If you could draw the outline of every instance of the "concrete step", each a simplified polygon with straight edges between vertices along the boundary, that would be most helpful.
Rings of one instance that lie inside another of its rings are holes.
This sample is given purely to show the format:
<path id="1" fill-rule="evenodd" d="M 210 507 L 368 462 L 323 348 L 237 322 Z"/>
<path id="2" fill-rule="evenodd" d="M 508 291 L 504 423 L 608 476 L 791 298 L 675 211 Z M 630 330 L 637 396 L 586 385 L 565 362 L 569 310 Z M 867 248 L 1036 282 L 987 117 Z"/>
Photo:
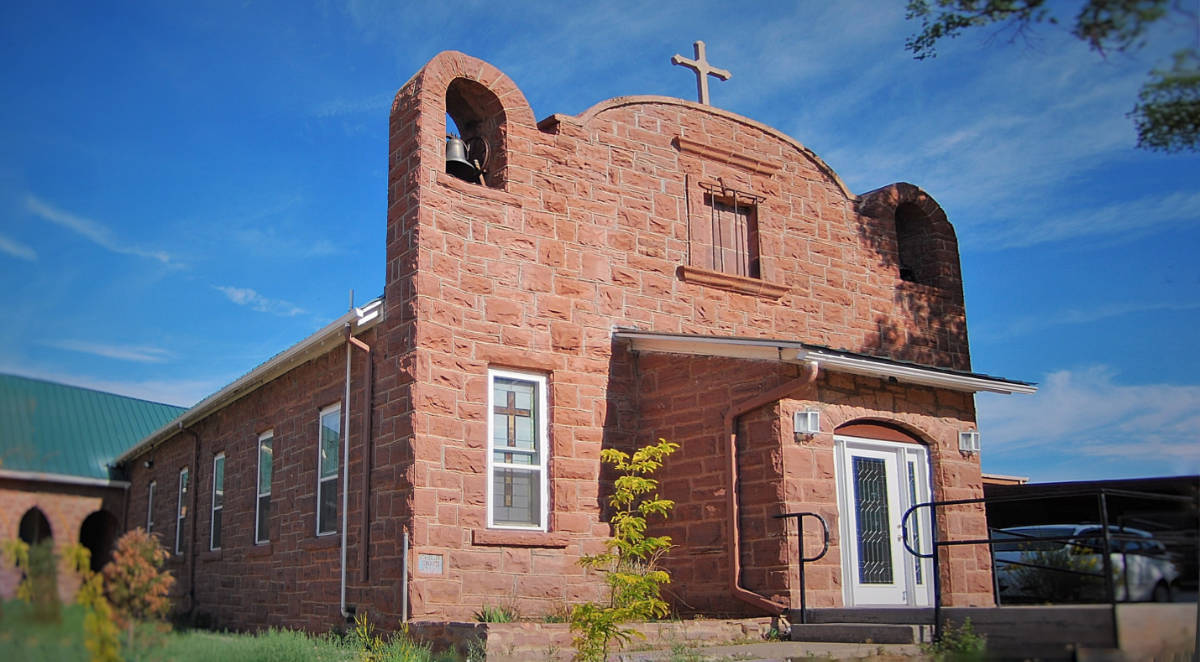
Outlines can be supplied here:
<path id="1" fill-rule="evenodd" d="M 804 624 L 792 623 L 790 640 L 794 642 L 823 642 L 889 644 L 917 644 L 930 639 L 930 632 L 928 626 L 897 624 L 858 623 L 810 623 Z"/>
<path id="2" fill-rule="evenodd" d="M 889 607 L 861 607 L 857 608 L 829 608 L 809 609 L 807 623 L 860 623 L 928 625 L 934 623 L 934 612 L 931 608 Z M 800 622 L 800 611 L 792 609 L 789 616 L 791 623 Z"/>
<path id="3" fill-rule="evenodd" d="M 702 647 L 689 647 L 640 651 L 623 651 L 609 656 L 608 662 L 670 662 L 674 660 L 703 660 L 715 662 L 795 662 L 824 660 L 844 662 L 899 662 L 928 661 L 918 645 L 902 645 L 798 642 L 764 642 L 722 646 Z M 497 658 L 500 662 L 527 662 L 535 657 Z M 494 659 L 489 655 L 489 662 Z"/>

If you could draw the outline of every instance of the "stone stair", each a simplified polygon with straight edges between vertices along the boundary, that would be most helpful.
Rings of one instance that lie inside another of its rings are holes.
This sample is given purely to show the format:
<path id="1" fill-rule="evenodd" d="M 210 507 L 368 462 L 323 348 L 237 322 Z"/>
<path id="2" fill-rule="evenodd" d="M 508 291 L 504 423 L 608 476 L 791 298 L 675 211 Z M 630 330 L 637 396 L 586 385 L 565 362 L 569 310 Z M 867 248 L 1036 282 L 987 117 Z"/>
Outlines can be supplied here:
<path id="1" fill-rule="evenodd" d="M 1124 660 L 1113 647 L 1110 611 L 1106 605 L 1065 607 L 943 608 L 944 623 L 959 624 L 970 618 L 974 632 L 987 637 L 989 659 L 1006 659 L 1051 661 L 1084 659 L 1078 653 L 1086 650 L 1092 660 Z M 934 612 L 932 608 L 835 608 L 809 609 L 807 623 L 801 625 L 799 610 L 791 610 L 791 641 L 840 642 L 917 645 L 932 642 L 934 631 Z"/>
<path id="2" fill-rule="evenodd" d="M 800 623 L 799 609 L 790 612 L 790 640 L 797 642 L 824 642 L 878 644 L 919 644 L 931 641 L 933 629 L 932 611 L 927 609 L 887 608 L 869 609 L 809 609 L 807 623 Z"/>

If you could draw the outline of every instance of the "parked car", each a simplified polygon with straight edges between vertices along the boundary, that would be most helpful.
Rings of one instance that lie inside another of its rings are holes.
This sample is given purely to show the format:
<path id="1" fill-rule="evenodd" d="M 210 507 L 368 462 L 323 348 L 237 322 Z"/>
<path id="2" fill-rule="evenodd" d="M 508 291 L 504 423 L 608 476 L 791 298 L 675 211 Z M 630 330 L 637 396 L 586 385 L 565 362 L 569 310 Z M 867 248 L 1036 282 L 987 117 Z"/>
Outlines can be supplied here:
<path id="1" fill-rule="evenodd" d="M 1103 538 L 1101 526 L 1094 524 L 1063 524 L 1018 527 L 992 530 L 992 538 L 1005 540 L 993 544 L 993 558 L 1000 603 L 1029 602 L 1107 602 L 1103 570 Z M 1109 541 L 1115 598 L 1119 601 L 1170 601 L 1173 586 L 1181 571 L 1161 543 L 1148 531 L 1109 525 Z"/>

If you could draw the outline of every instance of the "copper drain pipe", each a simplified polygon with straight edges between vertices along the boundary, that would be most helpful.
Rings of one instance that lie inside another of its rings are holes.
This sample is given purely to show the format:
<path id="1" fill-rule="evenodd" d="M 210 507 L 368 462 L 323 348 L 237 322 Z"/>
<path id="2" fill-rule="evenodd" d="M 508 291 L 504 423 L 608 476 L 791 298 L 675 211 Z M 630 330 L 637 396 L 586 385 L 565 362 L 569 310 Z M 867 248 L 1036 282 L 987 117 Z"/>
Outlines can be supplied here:
<path id="1" fill-rule="evenodd" d="M 738 494 L 739 472 L 737 453 L 737 439 L 736 428 L 738 420 L 742 415 L 761 407 L 778 401 L 814 383 L 819 373 L 819 367 L 816 361 L 810 361 L 805 364 L 808 372 L 769 391 L 734 404 L 724 416 L 725 437 L 728 441 L 727 454 L 727 504 L 729 535 L 729 562 L 730 566 L 729 585 L 733 597 L 774 616 L 783 615 L 790 606 L 778 603 L 741 586 L 740 538 Z"/>

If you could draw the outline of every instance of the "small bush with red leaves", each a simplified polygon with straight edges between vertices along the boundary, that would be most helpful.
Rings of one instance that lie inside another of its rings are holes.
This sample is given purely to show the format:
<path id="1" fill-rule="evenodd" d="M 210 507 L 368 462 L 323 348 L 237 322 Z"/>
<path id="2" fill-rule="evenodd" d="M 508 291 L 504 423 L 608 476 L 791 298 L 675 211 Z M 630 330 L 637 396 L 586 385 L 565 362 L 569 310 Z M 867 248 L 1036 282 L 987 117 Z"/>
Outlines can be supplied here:
<path id="1" fill-rule="evenodd" d="M 169 556 L 156 538 L 137 528 L 126 533 L 119 539 L 111 561 L 103 569 L 108 600 L 116 610 L 122 621 L 130 622 L 164 617 L 170 609 L 169 591 L 175 581 L 173 576 L 161 568 Z"/>

